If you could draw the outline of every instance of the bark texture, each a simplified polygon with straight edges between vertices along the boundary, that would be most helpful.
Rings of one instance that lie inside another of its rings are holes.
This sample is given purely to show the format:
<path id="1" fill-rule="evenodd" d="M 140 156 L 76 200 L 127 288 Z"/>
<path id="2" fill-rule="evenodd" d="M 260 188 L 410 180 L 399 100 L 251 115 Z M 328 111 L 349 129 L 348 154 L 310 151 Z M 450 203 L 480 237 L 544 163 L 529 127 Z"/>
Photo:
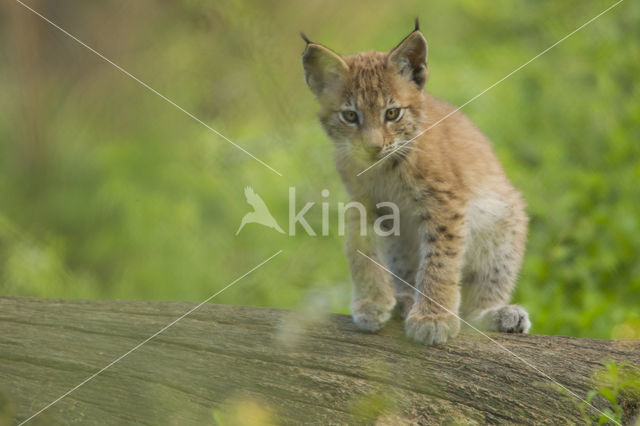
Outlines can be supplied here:
<path id="1" fill-rule="evenodd" d="M 274 422 L 280 424 L 318 423 L 439 424 L 550 424 L 585 423 L 578 408 L 579 401 L 556 387 L 540 370 L 583 399 L 593 386 L 592 376 L 604 360 L 624 361 L 640 366 L 640 342 L 582 339 L 554 336 L 489 334 L 493 341 L 469 329 L 445 346 L 427 347 L 405 340 L 401 322 L 393 322 L 376 334 L 359 333 L 348 316 L 271 309 L 207 304 L 196 310 L 34 418 L 30 424 L 160 424 L 191 425 L 223 423 L 245 424 Z M 20 423 L 194 307 L 193 303 L 170 303 L 135 301 L 95 301 L 0 298 L 0 424 Z M 596 398 L 595 405 L 602 410 L 607 403 Z"/>

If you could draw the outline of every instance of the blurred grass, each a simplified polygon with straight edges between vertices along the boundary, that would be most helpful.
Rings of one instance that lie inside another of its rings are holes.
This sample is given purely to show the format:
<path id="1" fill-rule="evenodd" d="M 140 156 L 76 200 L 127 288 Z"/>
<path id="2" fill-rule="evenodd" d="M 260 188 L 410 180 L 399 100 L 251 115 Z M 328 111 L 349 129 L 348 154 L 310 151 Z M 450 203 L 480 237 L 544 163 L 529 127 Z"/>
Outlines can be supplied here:
<path id="1" fill-rule="evenodd" d="M 315 120 L 315 101 L 304 85 L 300 62 L 303 46 L 298 30 L 342 53 L 392 48 L 411 28 L 416 14 L 431 46 L 429 92 L 458 106 L 613 3 L 606 1 L 535 2 L 502 0 L 490 2 L 369 2 L 183 1 L 164 3 L 142 0 L 126 5 L 112 0 L 100 2 L 27 2 L 43 14 L 284 174 L 277 176 L 16 3 L 4 2 L 0 21 L 0 294 L 64 298 L 123 298 L 201 301 L 281 248 L 286 252 L 216 298 L 213 302 L 293 308 L 320 291 L 325 294 L 331 311 L 348 313 L 349 275 L 334 221 L 329 237 L 286 236 L 252 224 L 234 237 L 241 218 L 248 211 L 242 188 L 252 185 L 284 227 L 288 216 L 288 186 L 296 186 L 299 204 L 323 201 L 320 191 L 330 189 L 331 221 L 337 218 L 337 202 L 348 200 L 333 166 L 332 147 Z M 626 1 L 465 108 L 466 112 L 493 141 L 509 175 L 526 196 L 532 221 L 527 255 L 515 299 L 532 313 L 533 332 L 609 338 L 639 335 L 640 307 L 640 92 L 640 4 Z M 322 223 L 318 204 L 307 217 L 318 232 Z"/>

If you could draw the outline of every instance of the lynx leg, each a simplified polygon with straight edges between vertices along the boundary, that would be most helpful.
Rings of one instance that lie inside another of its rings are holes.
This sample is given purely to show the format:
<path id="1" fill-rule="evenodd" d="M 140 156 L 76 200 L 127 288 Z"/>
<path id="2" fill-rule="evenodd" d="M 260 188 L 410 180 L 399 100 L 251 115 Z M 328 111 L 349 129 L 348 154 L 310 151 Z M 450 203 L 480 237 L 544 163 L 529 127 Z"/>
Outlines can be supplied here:
<path id="1" fill-rule="evenodd" d="M 422 246 L 420 252 L 420 265 L 416 278 L 416 300 L 405 320 L 405 329 L 408 336 L 426 345 L 435 345 L 444 343 L 458 334 L 460 327 L 459 313 L 460 293 L 459 285 L 462 262 L 462 249 L 465 243 L 465 238 L 462 217 L 453 204 L 446 209 L 433 209 L 431 214 L 425 214 L 420 230 L 420 235 Z"/>
<path id="2" fill-rule="evenodd" d="M 528 314 L 521 306 L 508 304 L 512 294 L 520 267 L 524 250 L 524 240 L 526 229 L 526 220 L 501 225 L 499 235 L 493 238 L 477 238 L 478 241 L 483 241 L 486 246 L 472 248 L 474 260 L 469 260 L 463 272 L 461 311 L 463 318 L 475 326 L 488 331 L 497 331 L 511 333 L 527 333 L 531 325 Z"/>
<path id="3" fill-rule="evenodd" d="M 359 251 L 377 262 L 382 263 L 378 256 L 377 240 L 371 231 L 365 235 L 361 235 L 359 225 L 359 216 L 357 210 L 351 209 L 346 212 L 347 223 L 346 234 L 346 253 L 349 263 L 353 284 L 353 290 L 351 308 L 354 322 L 363 331 L 376 332 L 389 320 L 396 301 L 394 297 L 393 287 L 389 273 L 358 252 Z"/>

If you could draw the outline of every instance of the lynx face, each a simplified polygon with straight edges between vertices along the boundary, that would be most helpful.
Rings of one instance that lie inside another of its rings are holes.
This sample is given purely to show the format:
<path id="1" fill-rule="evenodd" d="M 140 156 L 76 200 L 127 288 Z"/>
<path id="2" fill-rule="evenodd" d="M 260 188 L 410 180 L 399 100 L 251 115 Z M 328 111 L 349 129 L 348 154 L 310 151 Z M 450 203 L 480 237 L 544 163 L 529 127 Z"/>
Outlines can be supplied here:
<path id="1" fill-rule="evenodd" d="M 371 162 L 383 157 L 417 135 L 422 128 L 425 120 L 423 112 L 423 89 L 427 76 L 427 44 L 423 35 L 416 29 L 397 46 L 389 52 L 367 52 L 344 57 L 319 44 L 309 42 L 303 55 L 303 62 L 307 84 L 318 99 L 321 108 L 319 118 L 325 131 L 334 141 L 338 149 L 351 156 Z"/>

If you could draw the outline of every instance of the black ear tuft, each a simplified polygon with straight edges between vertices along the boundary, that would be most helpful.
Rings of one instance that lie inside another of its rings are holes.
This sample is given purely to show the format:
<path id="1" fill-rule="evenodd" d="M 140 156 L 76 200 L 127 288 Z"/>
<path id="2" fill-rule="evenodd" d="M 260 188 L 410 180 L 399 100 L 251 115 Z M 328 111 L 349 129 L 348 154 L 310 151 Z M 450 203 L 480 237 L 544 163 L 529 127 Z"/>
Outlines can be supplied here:
<path id="1" fill-rule="evenodd" d="M 418 31 L 420 30 L 419 25 L 419 19 L 417 16 L 415 19 L 415 26 L 414 31 Z"/>
<path id="2" fill-rule="evenodd" d="M 308 44 L 311 44 L 312 43 L 308 38 L 303 32 L 300 32 L 300 35 L 304 41 Z"/>

